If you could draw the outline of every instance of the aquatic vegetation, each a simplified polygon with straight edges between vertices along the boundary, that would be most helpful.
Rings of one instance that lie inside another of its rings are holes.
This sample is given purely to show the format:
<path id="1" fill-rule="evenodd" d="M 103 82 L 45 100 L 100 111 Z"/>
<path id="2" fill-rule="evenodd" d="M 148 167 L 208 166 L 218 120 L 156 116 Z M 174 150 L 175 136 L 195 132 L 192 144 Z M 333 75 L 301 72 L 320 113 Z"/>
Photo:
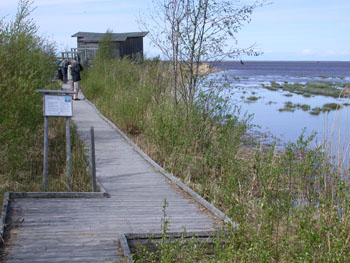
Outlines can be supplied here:
<path id="1" fill-rule="evenodd" d="M 336 98 L 340 97 L 341 93 L 341 90 L 337 88 L 336 84 L 331 82 L 308 82 L 305 88 L 305 92 L 308 92 L 309 94 L 318 95 L 328 96 Z"/>
<path id="2" fill-rule="evenodd" d="M 247 97 L 247 100 L 253 102 L 251 101 L 256 101 L 260 98 L 255 96 L 249 96 L 251 97 Z"/>
<path id="3" fill-rule="evenodd" d="M 342 105 L 335 103 L 327 103 L 320 107 L 316 107 L 312 109 L 309 113 L 313 115 L 318 115 L 322 112 L 328 112 L 334 110 L 338 110 L 342 108 Z"/>
<path id="4" fill-rule="evenodd" d="M 277 104 L 277 102 L 269 101 L 266 103 L 268 105 Z"/>
<path id="5" fill-rule="evenodd" d="M 294 95 L 292 93 L 288 93 L 283 95 L 286 97 L 292 97 Z"/>
<path id="6" fill-rule="evenodd" d="M 310 98 L 311 96 L 311 94 L 306 93 L 302 94 L 304 96 L 302 97 Z"/>
<path id="7" fill-rule="evenodd" d="M 321 78 L 326 79 L 331 77 L 324 75 L 320 75 L 319 78 Z"/>
<path id="8" fill-rule="evenodd" d="M 271 86 L 269 87 L 277 90 L 281 88 L 283 88 L 281 87 L 283 86 L 278 83 L 274 81 L 271 81 Z M 266 87 L 268 87 L 267 85 Z"/>
<path id="9" fill-rule="evenodd" d="M 290 101 L 286 101 L 288 102 L 285 102 L 284 108 L 280 108 L 279 111 L 282 112 L 286 111 L 289 112 L 294 112 L 296 108 L 297 109 L 303 109 L 301 110 L 306 111 L 310 110 L 311 106 L 307 104 L 299 104 L 301 103 L 294 104 Z"/>
<path id="10" fill-rule="evenodd" d="M 335 103 L 327 103 L 323 105 L 322 110 L 323 111 L 337 110 L 343 107 L 339 104 Z"/>
<path id="11" fill-rule="evenodd" d="M 296 104 L 296 107 L 302 109 L 303 111 L 307 111 L 310 110 L 311 106 L 307 104 Z"/>
<path id="12" fill-rule="evenodd" d="M 272 91 L 277 91 L 279 88 L 271 86 L 262 86 L 265 88 Z"/>
<path id="13" fill-rule="evenodd" d="M 283 107 L 285 108 L 281 108 L 277 111 L 284 112 L 294 112 L 295 110 L 295 108 L 289 107 Z"/>
<path id="14" fill-rule="evenodd" d="M 320 107 L 316 107 L 312 109 L 309 113 L 313 115 L 319 115 L 321 112 L 322 111 Z"/>
<path id="15" fill-rule="evenodd" d="M 276 82 L 272 81 L 270 86 L 263 85 L 264 88 L 269 90 L 276 91 L 280 89 L 284 91 L 288 91 L 289 93 L 293 93 L 301 95 L 305 97 L 311 97 L 311 95 L 317 95 L 328 96 L 336 98 L 340 97 L 342 94 L 342 89 L 340 88 L 344 88 L 350 84 L 344 83 L 339 83 L 323 81 L 309 82 L 305 85 L 300 83 L 290 83 L 286 82 L 282 85 Z"/>

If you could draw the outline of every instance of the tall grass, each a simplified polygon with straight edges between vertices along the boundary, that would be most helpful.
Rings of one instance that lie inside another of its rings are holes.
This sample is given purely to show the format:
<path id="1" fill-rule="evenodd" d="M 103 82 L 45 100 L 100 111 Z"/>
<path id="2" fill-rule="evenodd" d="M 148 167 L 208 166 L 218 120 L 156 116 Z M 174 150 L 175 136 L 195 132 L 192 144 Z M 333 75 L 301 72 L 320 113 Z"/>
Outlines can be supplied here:
<path id="1" fill-rule="evenodd" d="M 192 251 L 177 245 L 161 247 L 158 256 L 144 251 L 136 257 L 139 262 L 188 262 L 188 257 L 197 262 L 319 262 L 337 261 L 345 262 L 350 260 L 350 208 L 348 171 L 332 165 L 324 146 L 311 149 L 310 145 L 314 136 L 306 137 L 302 134 L 297 141 L 288 145 L 281 151 L 273 145 L 248 147 L 244 145 L 246 133 L 250 126 L 250 117 L 240 119 L 227 102 L 212 92 L 205 92 L 198 94 L 188 113 L 188 107 L 173 104 L 169 90 L 170 82 L 167 65 L 158 61 L 146 61 L 142 66 L 127 60 L 99 60 L 85 73 L 83 83 L 84 91 L 88 98 L 94 101 L 104 114 L 130 135 L 148 154 L 170 172 L 179 177 L 208 200 L 221 209 L 239 225 L 239 229 L 231 229 L 227 235 L 219 239 L 213 248 L 195 246 L 200 250 Z M 175 257 L 163 257 L 164 253 L 169 253 Z"/>
<path id="2" fill-rule="evenodd" d="M 0 202 L 2 203 L 3 193 L 7 191 L 42 191 L 43 128 L 42 96 L 35 91 L 38 89 L 59 89 L 58 85 L 49 82 L 54 69 L 55 60 L 54 51 L 54 44 L 37 35 L 38 28 L 30 16 L 32 11 L 31 1 L 19 0 L 18 9 L 15 19 L 11 21 L 0 20 L 0 156 Z M 66 191 L 63 177 L 65 164 L 64 160 L 65 152 L 65 124 L 60 120 L 51 119 L 50 124 L 49 188 L 52 191 Z M 86 170 L 82 160 L 83 151 L 78 142 L 78 137 L 73 130 L 73 149 L 72 153 L 73 159 L 73 189 L 88 190 Z"/>

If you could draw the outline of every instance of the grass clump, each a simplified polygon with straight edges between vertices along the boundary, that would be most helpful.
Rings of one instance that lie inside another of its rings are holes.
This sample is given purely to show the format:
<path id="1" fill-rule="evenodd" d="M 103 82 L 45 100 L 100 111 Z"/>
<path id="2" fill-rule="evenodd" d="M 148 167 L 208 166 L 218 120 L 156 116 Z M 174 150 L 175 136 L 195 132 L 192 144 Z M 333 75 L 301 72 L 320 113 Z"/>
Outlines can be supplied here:
<path id="1" fill-rule="evenodd" d="M 332 110 L 337 110 L 342 108 L 343 107 L 339 104 L 335 103 L 327 103 L 323 105 L 323 109 L 324 108 Z"/>
<path id="2" fill-rule="evenodd" d="M 307 104 L 297 104 L 297 107 L 303 109 L 301 110 L 306 111 L 310 110 L 311 106 Z"/>
<path id="3" fill-rule="evenodd" d="M 328 96 L 336 98 L 340 97 L 342 91 L 338 88 L 337 87 L 335 83 L 329 82 L 308 82 L 305 88 L 305 92 L 309 93 L 307 94 L 319 95 Z"/>
<path id="4" fill-rule="evenodd" d="M 301 103 L 294 104 L 290 101 L 286 102 L 285 103 L 284 108 L 280 108 L 279 111 L 282 112 L 286 112 L 284 111 L 290 112 L 294 112 L 296 108 L 297 109 L 302 109 L 303 111 L 307 111 L 311 109 L 310 105 L 306 104 L 299 104 Z"/>
<path id="5" fill-rule="evenodd" d="M 314 82 L 308 82 L 306 85 L 298 83 L 290 84 L 292 83 L 286 83 L 282 84 L 282 85 L 272 81 L 270 86 L 262 86 L 270 90 L 277 90 L 281 89 L 290 93 L 294 93 L 299 95 L 303 95 L 305 97 L 310 97 L 313 95 L 317 95 L 328 96 L 336 98 L 342 96 L 342 90 L 338 87 L 345 87 L 346 85 L 347 84 L 342 84 L 331 82 L 322 81 Z"/>
<path id="6" fill-rule="evenodd" d="M 251 96 L 247 97 L 247 100 L 251 102 L 256 101 L 260 98 L 255 96 L 254 96 Z"/>
<path id="7" fill-rule="evenodd" d="M 322 111 L 323 110 L 319 107 L 314 107 L 316 108 L 312 108 L 312 109 L 309 113 L 312 115 L 319 115 Z"/>
<path id="8" fill-rule="evenodd" d="M 285 101 L 284 107 L 279 109 L 280 112 L 294 112 L 296 107 L 291 101 L 287 101 L 286 103 Z"/>

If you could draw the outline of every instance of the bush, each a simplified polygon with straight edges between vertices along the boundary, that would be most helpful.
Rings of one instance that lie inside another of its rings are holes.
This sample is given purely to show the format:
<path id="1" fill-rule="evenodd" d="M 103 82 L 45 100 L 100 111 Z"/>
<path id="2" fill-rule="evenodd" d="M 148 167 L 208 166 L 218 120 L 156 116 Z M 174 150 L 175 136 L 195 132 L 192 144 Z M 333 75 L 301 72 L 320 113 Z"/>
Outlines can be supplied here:
<path id="1" fill-rule="evenodd" d="M 41 191 L 42 182 L 43 130 L 42 96 L 35 91 L 39 89 L 59 89 L 58 85 L 50 82 L 55 66 L 54 44 L 37 35 L 37 27 L 33 20 L 29 18 L 32 10 L 30 6 L 31 2 L 27 0 L 19 0 L 18 11 L 14 20 L 6 23 L 4 19 L 0 20 L 0 152 L 0 202 L 5 191 Z M 50 124 L 50 152 L 55 152 L 49 156 L 49 179 L 48 186 L 49 190 L 62 191 L 66 190 L 64 175 L 65 163 L 65 126 L 63 121 L 51 119 Z M 72 147 L 73 165 L 73 178 L 75 182 L 74 189 L 88 190 L 89 188 L 85 179 L 86 172 L 85 165 L 82 160 L 83 150 L 73 129 L 72 136 Z"/>
<path id="2" fill-rule="evenodd" d="M 19 4 L 18 12 L 14 21 L 6 23 L 3 19 L 0 23 L 0 111 L 0 143 L 1 151 L 6 151 L 16 153 L 15 155 L 9 154 L 8 166 L 20 167 L 22 158 L 18 152 L 17 145 L 27 143 L 26 137 L 28 133 L 32 133 L 42 121 L 42 114 L 41 95 L 37 94 L 35 90 L 44 88 L 47 85 L 53 70 L 54 52 L 53 45 L 36 35 L 37 28 L 33 21 L 27 17 L 31 14 L 30 6 L 28 1 L 22 0 Z"/>

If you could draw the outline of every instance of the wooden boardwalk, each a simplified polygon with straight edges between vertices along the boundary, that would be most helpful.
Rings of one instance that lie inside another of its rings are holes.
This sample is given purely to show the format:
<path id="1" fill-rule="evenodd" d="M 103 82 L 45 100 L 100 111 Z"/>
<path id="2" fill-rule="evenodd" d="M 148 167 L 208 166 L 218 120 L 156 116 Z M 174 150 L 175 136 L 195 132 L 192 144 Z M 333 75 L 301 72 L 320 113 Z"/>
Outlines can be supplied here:
<path id="1" fill-rule="evenodd" d="M 122 133 L 99 113 L 92 104 L 85 100 L 74 102 L 74 115 L 73 120 L 83 141 L 89 145 L 89 130 L 92 125 L 95 131 L 97 177 L 102 186 L 108 193 L 110 197 L 97 196 L 93 198 L 28 198 L 11 197 L 9 202 L 6 220 L 6 243 L 1 252 L 2 262 L 124 262 L 125 258 L 121 248 L 120 233 L 161 233 L 162 211 L 164 200 L 169 204 L 166 211 L 170 221 L 169 232 L 180 232 L 214 231 L 222 226 L 224 215 L 164 171 L 144 154 Z"/>

